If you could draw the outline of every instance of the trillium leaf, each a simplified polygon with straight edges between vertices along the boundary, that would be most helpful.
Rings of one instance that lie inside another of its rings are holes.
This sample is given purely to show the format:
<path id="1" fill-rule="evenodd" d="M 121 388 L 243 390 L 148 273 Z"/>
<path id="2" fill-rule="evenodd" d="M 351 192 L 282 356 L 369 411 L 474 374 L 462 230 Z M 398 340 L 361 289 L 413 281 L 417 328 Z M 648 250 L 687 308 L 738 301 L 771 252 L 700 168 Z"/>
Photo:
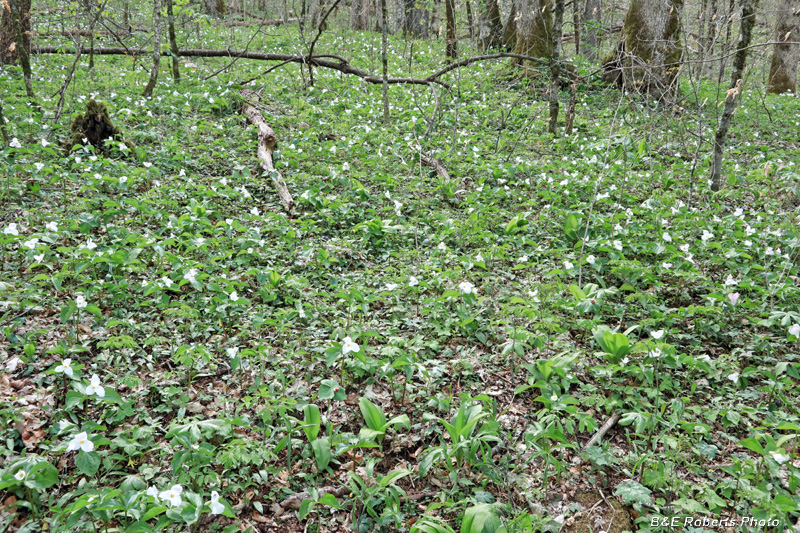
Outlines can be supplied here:
<path id="1" fill-rule="evenodd" d="M 79 470 L 88 476 L 93 476 L 98 471 L 101 461 L 99 455 L 95 452 L 87 452 L 80 450 L 75 460 L 76 466 Z"/>

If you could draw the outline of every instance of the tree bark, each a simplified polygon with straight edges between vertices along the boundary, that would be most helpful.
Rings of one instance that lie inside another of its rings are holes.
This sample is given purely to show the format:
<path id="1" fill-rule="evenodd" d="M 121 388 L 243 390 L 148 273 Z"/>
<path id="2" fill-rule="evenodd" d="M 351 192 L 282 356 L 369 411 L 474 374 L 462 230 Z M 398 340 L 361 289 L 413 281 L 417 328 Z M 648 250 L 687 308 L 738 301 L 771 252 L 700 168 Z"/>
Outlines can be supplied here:
<path id="1" fill-rule="evenodd" d="M 251 90 L 242 90 L 241 94 L 246 99 L 241 111 L 249 121 L 259 128 L 258 141 L 258 149 L 257 153 L 263 170 L 269 175 L 277 191 L 281 202 L 285 210 L 290 217 L 294 217 L 294 201 L 279 171 L 274 168 L 273 158 L 272 154 L 277 146 L 277 139 L 272 129 L 266 122 L 261 112 L 254 107 L 254 102 L 259 101 L 259 96 Z"/>
<path id="2" fill-rule="evenodd" d="M 26 94 L 30 99 L 34 99 L 35 95 L 32 86 L 32 75 L 30 61 L 30 0 L 8 0 L 9 13 L 11 25 L 15 40 L 9 47 L 9 53 L 15 53 L 22 69 Z"/>
<path id="3" fill-rule="evenodd" d="M 660 96 L 675 93 L 680 66 L 682 50 L 680 40 L 680 13 L 684 0 L 633 0 L 626 16 L 620 40 L 614 51 L 604 59 L 604 80 L 617 84 L 629 90 L 651 93 Z"/>
<path id="4" fill-rule="evenodd" d="M 600 20 L 600 7 L 599 0 L 586 0 L 583 16 L 584 38 L 584 55 L 588 61 L 596 61 L 598 56 L 598 28 Z"/>
<path id="5" fill-rule="evenodd" d="M 419 38 L 425 38 L 428 34 L 428 22 L 431 14 L 424 8 L 417 5 L 422 0 L 403 0 L 404 11 L 403 28 L 404 35 L 408 36 L 410 35 Z"/>
<path id="6" fill-rule="evenodd" d="M 516 22 L 516 14 L 517 14 L 515 1 L 512 0 L 508 18 L 503 30 L 502 41 L 505 50 L 510 51 L 516 48 L 517 27 Z"/>
<path id="7" fill-rule="evenodd" d="M 176 82 L 180 82 L 179 59 L 179 52 L 176 39 L 174 20 L 173 5 L 174 0 L 165 0 L 167 4 L 168 26 L 168 34 L 170 45 L 170 50 L 172 54 L 172 70 L 173 78 Z"/>
<path id="8" fill-rule="evenodd" d="M 478 43 L 482 51 L 498 48 L 501 46 L 503 38 L 503 29 L 501 16 L 497 0 L 484 0 L 484 7 L 479 16 L 478 29 Z"/>
<path id="9" fill-rule="evenodd" d="M 29 52 L 30 48 L 31 18 L 30 19 L 31 0 L 6 0 L 0 2 L 0 10 L 2 10 L 2 17 L 0 21 L 0 65 L 5 64 L 17 64 L 19 57 L 19 53 L 15 20 L 12 13 L 22 12 L 21 21 L 21 28 L 23 39 L 24 49 Z"/>
<path id="10" fill-rule="evenodd" d="M 389 122 L 388 80 L 388 60 L 387 56 L 388 52 L 388 12 L 386 4 L 386 0 L 381 0 L 382 34 L 382 53 L 381 57 L 382 65 L 382 91 L 383 103 L 384 123 L 388 124 Z"/>
<path id="11" fill-rule="evenodd" d="M 575 54 L 580 56 L 581 52 L 581 41 L 580 37 L 581 31 L 581 12 L 577 0 L 572 0 L 573 14 L 573 27 L 575 46 Z"/>
<path id="12" fill-rule="evenodd" d="M 0 95 L 0 132 L 2 135 L 4 146 L 7 146 L 9 142 L 9 138 L 6 126 L 2 103 L 2 95 Z"/>
<path id="13" fill-rule="evenodd" d="M 564 0 L 555 0 L 555 5 L 552 36 L 552 53 L 550 59 L 551 82 L 549 98 L 549 110 L 550 112 L 548 132 L 555 135 L 557 132 L 557 127 L 559 108 L 559 96 L 561 65 L 560 64 L 560 57 L 562 45 L 563 25 Z"/>
<path id="14" fill-rule="evenodd" d="M 160 16 L 160 0 L 153 0 L 154 5 L 153 14 L 154 34 L 153 63 L 148 82 L 143 92 L 143 97 L 151 97 L 157 81 L 159 72 L 161 51 L 160 53 L 161 39 Z"/>
<path id="15" fill-rule="evenodd" d="M 737 51 L 734 60 L 734 67 L 731 77 L 730 88 L 726 95 L 725 106 L 715 136 L 711 173 L 712 191 L 718 191 L 721 187 L 721 168 L 730 122 L 739 100 L 741 93 L 741 87 L 743 79 L 743 74 L 754 27 L 759 0 L 741 0 L 742 11 L 739 42 Z"/>
<path id="16" fill-rule="evenodd" d="M 350 23 L 351 29 L 358 31 L 366 31 L 368 28 L 368 12 L 369 0 L 353 0 L 351 6 L 351 19 Z"/>
<path id="17" fill-rule="evenodd" d="M 553 42 L 552 35 L 553 27 L 551 10 L 547 0 L 517 0 L 517 12 L 515 16 L 517 29 L 516 44 L 514 52 L 518 54 L 543 58 L 551 58 L 553 50 Z"/>
<path id="18" fill-rule="evenodd" d="M 447 60 L 452 60 L 457 58 L 457 40 L 456 33 L 455 10 L 455 0 L 445 0 L 446 16 L 446 51 L 445 55 Z"/>
<path id="19" fill-rule="evenodd" d="M 797 43 L 800 39 L 800 3 L 796 0 L 781 0 L 778 11 L 777 21 L 775 29 L 775 41 L 781 44 L 775 44 L 773 52 L 768 80 L 768 93 L 780 94 L 791 91 L 796 94 L 796 84 L 798 64 L 800 57 L 800 47 Z"/>
<path id="20" fill-rule="evenodd" d="M 471 6 L 471 0 L 465 0 L 466 13 L 467 19 L 468 31 L 470 40 L 474 40 L 474 23 Z"/>

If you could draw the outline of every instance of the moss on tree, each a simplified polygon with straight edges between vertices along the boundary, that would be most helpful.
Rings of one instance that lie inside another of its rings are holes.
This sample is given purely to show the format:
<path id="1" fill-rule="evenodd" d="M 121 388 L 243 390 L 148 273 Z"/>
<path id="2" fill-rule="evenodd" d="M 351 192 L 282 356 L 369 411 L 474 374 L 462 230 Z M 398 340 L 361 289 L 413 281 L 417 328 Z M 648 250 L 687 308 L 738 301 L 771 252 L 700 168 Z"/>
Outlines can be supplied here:
<path id="1" fill-rule="evenodd" d="M 105 141 L 110 139 L 123 144 L 133 153 L 135 148 L 134 144 L 124 139 L 121 130 L 113 124 L 107 108 L 104 103 L 90 99 L 86 104 L 86 109 L 83 114 L 79 114 L 74 118 L 70 128 L 72 136 L 67 149 L 71 150 L 75 145 L 82 145 L 87 142 L 102 152 L 108 154 L 110 150 Z"/>

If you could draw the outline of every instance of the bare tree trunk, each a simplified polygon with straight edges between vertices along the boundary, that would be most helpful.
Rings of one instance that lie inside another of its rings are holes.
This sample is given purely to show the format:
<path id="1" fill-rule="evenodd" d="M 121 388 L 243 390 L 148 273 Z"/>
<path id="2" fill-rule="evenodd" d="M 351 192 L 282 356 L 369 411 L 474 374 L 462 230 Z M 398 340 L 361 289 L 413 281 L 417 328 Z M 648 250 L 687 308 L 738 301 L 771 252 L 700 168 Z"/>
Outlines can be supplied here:
<path id="1" fill-rule="evenodd" d="M 7 146 L 9 142 L 9 136 L 6 127 L 5 119 L 3 111 L 2 103 L 2 99 L 0 96 L 0 132 L 2 135 L 4 146 Z"/>
<path id="2" fill-rule="evenodd" d="M 351 21 L 350 23 L 351 29 L 358 31 L 366 31 L 368 27 L 368 10 L 369 0 L 353 0 L 351 7 Z"/>
<path id="3" fill-rule="evenodd" d="M 385 124 L 389 124 L 388 78 L 388 60 L 387 56 L 388 50 L 388 12 L 386 4 L 386 0 L 381 0 L 382 34 L 382 88 L 384 119 Z"/>
<path id="4" fill-rule="evenodd" d="M 680 13 L 684 0 L 633 0 L 626 16 L 620 40 L 614 51 L 604 59 L 605 79 L 631 90 L 654 93 L 660 96 L 671 94 L 675 91 L 682 53 L 680 38 Z"/>
<path id="5" fill-rule="evenodd" d="M 170 50 L 172 54 L 172 70 L 173 78 L 176 82 L 180 82 L 179 59 L 179 52 L 176 39 L 175 31 L 173 7 L 173 0 L 165 0 L 167 4 L 168 26 L 168 34 L 170 45 Z"/>
<path id="6" fill-rule="evenodd" d="M 446 57 L 449 61 L 457 58 L 457 40 L 456 33 L 455 10 L 455 0 L 445 0 L 446 16 Z"/>
<path id="7" fill-rule="evenodd" d="M 711 191 L 718 191 L 721 187 L 721 168 L 730 120 L 736 108 L 741 92 L 742 79 L 752 35 L 752 31 L 754 27 L 759 0 L 741 0 L 742 12 L 740 35 L 737 51 L 734 60 L 734 68 L 731 78 L 730 89 L 727 93 L 724 108 L 715 137 L 711 174 Z"/>
<path id="8" fill-rule="evenodd" d="M 149 80 L 143 92 L 143 97 L 151 97 L 158 78 L 160 63 L 161 30 L 160 17 L 160 0 L 153 0 L 154 4 L 153 16 L 154 32 L 154 41 L 153 64 L 150 74 Z"/>
<path id="9" fill-rule="evenodd" d="M 474 22 L 472 13 L 471 4 L 470 0 L 465 0 L 466 12 L 467 19 L 468 29 L 470 40 L 474 40 Z"/>
<path id="10" fill-rule="evenodd" d="M 478 38 L 478 43 L 483 51 L 500 47 L 503 37 L 503 32 L 502 21 L 497 0 L 484 0 L 484 8 L 481 12 L 479 17 Z"/>
<path id="11" fill-rule="evenodd" d="M 797 43 L 800 39 L 800 3 L 796 0 L 781 0 L 779 7 L 775 33 L 775 41 L 781 44 L 774 45 L 768 80 L 768 93 L 780 94 L 790 91 L 796 94 L 796 84 L 798 64 L 800 57 L 800 47 Z"/>
<path id="12" fill-rule="evenodd" d="M 717 9 L 717 0 L 710 0 L 707 8 L 707 12 L 703 13 L 705 29 L 701 25 L 700 44 L 701 50 L 700 61 L 700 75 L 711 78 L 712 72 L 712 62 L 707 59 L 713 56 L 713 50 L 717 37 L 718 16 Z"/>
<path id="13" fill-rule="evenodd" d="M 557 127 L 559 108 L 559 93 L 561 68 L 560 61 L 560 57 L 562 45 L 563 25 L 564 0 L 555 0 L 555 5 L 552 36 L 552 53 L 550 57 L 551 84 L 549 98 L 550 101 L 549 106 L 550 116 L 548 132 L 555 135 L 557 132 Z"/>
<path id="14" fill-rule="evenodd" d="M 553 27 L 551 10 L 546 0 L 518 0 L 516 19 L 517 35 L 514 53 L 535 57 L 551 58 L 553 50 L 552 31 Z"/>
<path id="15" fill-rule="evenodd" d="M 421 0 L 407 0 L 403 0 L 404 12 L 403 26 L 404 36 L 412 35 L 419 38 L 425 38 L 428 34 L 428 22 L 430 18 L 430 13 L 424 8 L 417 5 L 418 1 L 421 3 Z"/>
<path id="16" fill-rule="evenodd" d="M 581 41 L 580 37 L 581 33 L 581 14 L 577 0 L 572 0 L 573 14 L 573 28 L 575 44 L 575 51 L 576 55 L 580 55 L 580 49 Z"/>
<path id="17" fill-rule="evenodd" d="M 583 15 L 584 31 L 584 54 L 588 61 L 596 61 L 598 56 L 598 37 L 597 33 L 600 20 L 600 9 L 599 0 L 587 0 L 585 6 Z"/>

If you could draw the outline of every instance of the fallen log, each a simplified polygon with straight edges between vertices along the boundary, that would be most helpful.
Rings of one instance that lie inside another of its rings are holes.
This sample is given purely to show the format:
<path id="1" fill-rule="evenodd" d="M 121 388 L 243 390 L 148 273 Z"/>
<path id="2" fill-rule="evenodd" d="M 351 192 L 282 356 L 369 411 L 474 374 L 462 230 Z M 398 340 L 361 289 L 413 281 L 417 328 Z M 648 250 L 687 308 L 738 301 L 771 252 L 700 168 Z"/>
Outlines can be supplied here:
<path id="1" fill-rule="evenodd" d="M 289 18 L 285 20 L 281 19 L 266 20 L 262 21 L 257 20 L 247 21 L 230 21 L 218 24 L 219 25 L 228 27 L 249 26 L 255 25 L 276 26 L 280 26 L 284 24 L 289 24 L 297 22 L 301 19 L 297 18 Z"/>
<path id="2" fill-rule="evenodd" d="M 241 112 L 250 122 L 259 128 L 259 141 L 257 154 L 261 162 L 262 169 L 268 173 L 278 193 L 281 203 L 290 217 L 294 217 L 294 201 L 280 173 L 274 167 L 272 154 L 277 145 L 277 139 L 272 129 L 266 122 L 261 112 L 255 107 L 255 103 L 260 99 L 259 95 L 251 90 L 244 89 L 240 93 L 244 99 L 244 103 Z"/>
<path id="3" fill-rule="evenodd" d="M 352 66 L 342 57 L 330 54 L 308 55 L 284 54 L 229 50 L 189 49 L 180 49 L 177 55 L 185 57 L 211 57 L 238 58 L 255 60 L 272 61 L 287 63 L 297 63 L 336 70 L 344 74 L 354 75 L 371 84 L 382 84 L 385 80 L 380 76 L 376 76 Z M 425 78 L 390 78 L 386 80 L 387 84 L 399 84 L 428 85 L 436 83 L 450 89 L 449 85 L 438 79 L 445 74 L 459 68 L 478 62 L 495 59 L 510 58 L 533 62 L 542 65 L 547 65 L 548 61 L 535 57 L 512 53 L 498 53 L 467 58 L 449 65 L 431 74 Z M 94 55 L 143 55 L 152 54 L 152 50 L 140 49 L 128 49 L 120 47 L 103 47 L 94 49 Z M 40 46 L 31 48 L 31 54 L 69 54 L 74 55 L 77 51 L 72 47 Z M 83 53 L 89 53 L 89 49 L 85 47 Z"/>

